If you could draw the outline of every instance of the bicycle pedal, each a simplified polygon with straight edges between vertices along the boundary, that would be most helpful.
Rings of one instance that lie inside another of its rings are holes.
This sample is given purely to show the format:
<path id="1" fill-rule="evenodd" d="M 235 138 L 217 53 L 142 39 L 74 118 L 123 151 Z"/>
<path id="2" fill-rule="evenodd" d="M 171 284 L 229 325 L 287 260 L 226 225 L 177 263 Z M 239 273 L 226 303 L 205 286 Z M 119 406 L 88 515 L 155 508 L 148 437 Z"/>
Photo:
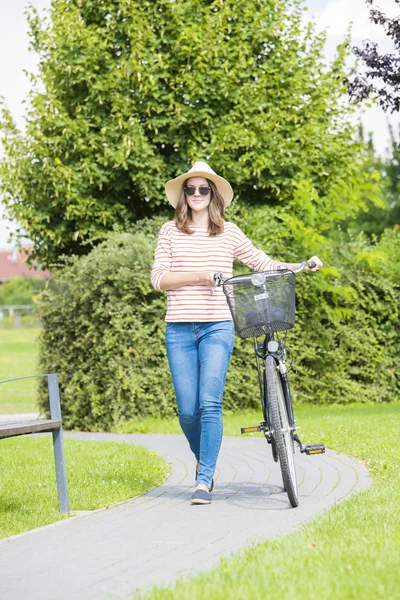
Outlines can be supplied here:
<path id="1" fill-rule="evenodd" d="M 307 445 L 303 445 L 301 449 L 301 453 L 305 453 L 308 455 L 316 454 L 325 453 L 325 445 L 323 444 L 311 444 Z"/>
<path id="2" fill-rule="evenodd" d="M 262 428 L 259 424 L 258 426 L 248 427 L 243 427 L 241 428 L 241 432 L 242 434 L 254 432 L 258 432 L 262 431 Z"/>

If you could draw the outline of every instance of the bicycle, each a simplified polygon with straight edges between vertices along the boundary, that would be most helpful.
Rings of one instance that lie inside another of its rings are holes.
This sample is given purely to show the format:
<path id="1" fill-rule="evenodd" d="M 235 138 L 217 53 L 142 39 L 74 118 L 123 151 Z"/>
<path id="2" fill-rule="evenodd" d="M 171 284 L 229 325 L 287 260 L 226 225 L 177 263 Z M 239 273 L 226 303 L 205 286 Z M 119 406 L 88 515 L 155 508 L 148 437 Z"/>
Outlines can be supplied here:
<path id="1" fill-rule="evenodd" d="M 286 358 L 287 350 L 285 342 L 278 336 L 276 340 L 274 335 L 294 327 L 295 307 L 295 274 L 303 271 L 306 266 L 313 268 L 315 264 L 304 260 L 298 269 L 292 271 L 285 265 L 279 265 L 276 271 L 268 271 L 236 276 L 226 279 L 221 272 L 213 275 L 217 286 L 222 286 L 233 318 L 236 333 L 242 338 L 265 336 L 262 342 L 254 341 L 263 418 L 258 426 L 241 428 L 241 433 L 263 432 L 267 442 L 271 445 L 274 462 L 279 461 L 284 488 L 293 507 L 299 506 L 299 497 L 294 458 L 295 452 L 295 442 L 300 448 L 300 452 L 309 455 L 325 453 L 325 444 L 315 444 L 303 445 L 296 432 L 297 428 L 295 423 Z"/>

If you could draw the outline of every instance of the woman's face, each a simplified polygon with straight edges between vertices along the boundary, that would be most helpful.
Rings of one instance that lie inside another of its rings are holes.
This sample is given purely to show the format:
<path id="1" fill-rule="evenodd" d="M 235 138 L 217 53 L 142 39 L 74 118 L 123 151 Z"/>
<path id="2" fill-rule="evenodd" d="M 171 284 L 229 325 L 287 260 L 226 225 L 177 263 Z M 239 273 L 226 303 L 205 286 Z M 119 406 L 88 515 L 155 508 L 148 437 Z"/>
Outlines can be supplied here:
<path id="1" fill-rule="evenodd" d="M 185 188 L 190 188 L 195 190 L 193 195 L 189 195 L 185 193 L 186 202 L 191 209 L 196 212 L 200 212 L 208 208 L 211 198 L 211 189 L 208 183 L 206 178 L 202 177 L 193 177 L 185 182 Z M 199 188 L 203 188 L 205 187 L 209 189 L 207 195 L 201 195 Z"/>

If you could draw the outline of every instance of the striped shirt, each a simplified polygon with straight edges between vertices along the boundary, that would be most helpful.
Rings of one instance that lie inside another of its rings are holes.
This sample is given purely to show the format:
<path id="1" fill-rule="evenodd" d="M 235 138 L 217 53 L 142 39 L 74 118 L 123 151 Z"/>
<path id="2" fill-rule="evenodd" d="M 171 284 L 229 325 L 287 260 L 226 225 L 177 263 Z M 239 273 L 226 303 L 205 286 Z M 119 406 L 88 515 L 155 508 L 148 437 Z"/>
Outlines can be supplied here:
<path id="1" fill-rule="evenodd" d="M 256 270 L 261 271 L 275 269 L 278 262 L 273 260 L 262 251 L 255 248 L 238 226 L 230 222 L 224 222 L 224 231 L 216 236 L 209 236 L 207 227 L 190 226 L 194 234 L 186 234 L 178 230 L 174 221 L 167 221 L 160 229 L 150 281 L 155 289 L 160 290 L 160 285 L 163 275 L 168 272 L 197 272 L 201 271 L 222 272 L 225 277 L 231 277 L 234 257 Z M 167 310 L 165 322 L 205 322 L 225 320 L 232 320 L 232 318 L 222 287 L 211 287 L 201 283 L 187 285 L 167 291 Z"/>

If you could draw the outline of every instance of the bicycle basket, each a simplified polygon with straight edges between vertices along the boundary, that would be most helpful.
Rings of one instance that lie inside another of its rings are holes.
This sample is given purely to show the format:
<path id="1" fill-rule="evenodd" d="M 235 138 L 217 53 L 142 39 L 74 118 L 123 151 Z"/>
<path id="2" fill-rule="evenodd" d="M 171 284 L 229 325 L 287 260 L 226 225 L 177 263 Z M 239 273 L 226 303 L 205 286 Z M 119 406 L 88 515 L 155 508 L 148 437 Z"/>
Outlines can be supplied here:
<path id="1" fill-rule="evenodd" d="M 234 322 L 237 334 L 242 338 L 255 337 L 292 328 L 294 324 L 295 306 L 295 275 L 290 271 L 267 271 L 232 277 L 224 282 L 223 288 Z"/>

